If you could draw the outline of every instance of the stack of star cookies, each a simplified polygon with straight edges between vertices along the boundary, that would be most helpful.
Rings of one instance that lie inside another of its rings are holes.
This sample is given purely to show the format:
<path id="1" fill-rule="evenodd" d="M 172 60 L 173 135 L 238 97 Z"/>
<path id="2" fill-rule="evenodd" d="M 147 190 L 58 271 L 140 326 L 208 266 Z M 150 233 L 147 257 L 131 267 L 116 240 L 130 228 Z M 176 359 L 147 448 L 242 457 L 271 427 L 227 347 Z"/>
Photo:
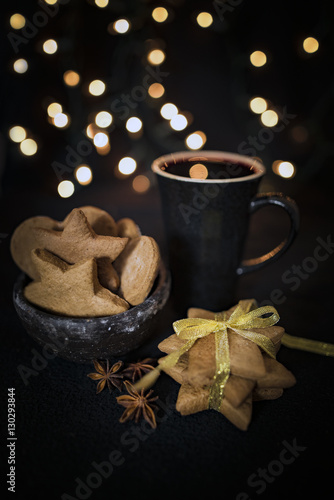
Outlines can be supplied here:
<path id="1" fill-rule="evenodd" d="M 133 219 L 125 218 L 116 222 L 110 214 L 96 207 L 86 206 L 73 209 L 61 223 L 48 217 L 38 216 L 26 220 L 17 227 L 11 239 L 11 253 L 14 261 L 33 281 L 25 287 L 24 294 L 27 300 L 49 312 L 74 317 L 90 317 L 115 315 L 143 302 L 149 294 L 159 270 L 160 254 L 158 245 L 152 237 L 143 236 Z"/>
<path id="2" fill-rule="evenodd" d="M 284 389 L 293 386 L 296 382 L 294 375 L 275 359 L 270 357 L 258 347 L 255 343 L 228 329 L 229 352 L 230 362 L 230 375 L 225 387 L 220 412 L 237 427 L 242 430 L 247 430 L 252 417 L 252 401 L 275 399 L 281 396 Z M 181 385 L 176 405 L 176 409 L 183 415 L 187 415 L 208 409 L 210 390 L 213 383 L 216 370 L 215 334 L 211 332 L 208 336 L 198 339 L 190 350 L 182 355 L 174 368 L 162 369 Z M 280 347 L 284 329 L 278 325 L 265 328 L 251 330 L 264 335 L 273 342 L 277 354 Z M 186 341 L 174 334 L 160 343 L 158 347 L 164 353 L 169 354 L 180 349 Z M 215 313 L 202 309 L 192 308 L 188 310 L 188 318 L 215 319 Z M 226 319 L 228 319 L 237 306 L 235 306 L 227 311 Z M 160 358 L 159 363 L 165 358 Z"/>

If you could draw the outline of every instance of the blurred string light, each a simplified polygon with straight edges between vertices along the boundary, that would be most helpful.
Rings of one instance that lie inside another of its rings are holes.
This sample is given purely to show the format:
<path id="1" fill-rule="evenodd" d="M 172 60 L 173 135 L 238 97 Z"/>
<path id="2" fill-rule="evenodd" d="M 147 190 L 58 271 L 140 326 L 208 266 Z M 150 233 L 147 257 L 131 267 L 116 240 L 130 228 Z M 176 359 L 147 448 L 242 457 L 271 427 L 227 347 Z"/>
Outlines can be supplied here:
<path id="1" fill-rule="evenodd" d="M 197 131 L 193 133 L 189 135 L 188 135 L 185 142 L 187 147 L 192 150 L 197 150 L 201 149 L 204 145 L 206 141 L 206 136 L 203 132 L 199 131 Z"/>
<path id="2" fill-rule="evenodd" d="M 31 156 L 35 154 L 36 154 L 38 148 L 37 145 L 36 141 L 32 140 L 34 139 L 26 138 L 28 139 L 24 139 L 20 144 L 20 149 L 23 154 L 27 156 Z"/>
<path id="3" fill-rule="evenodd" d="M 303 42 L 303 47 L 304 51 L 308 53 L 312 53 L 316 52 L 319 48 L 319 44 L 318 40 L 313 37 L 307 37 Z"/>
<path id="4" fill-rule="evenodd" d="M 75 188 L 73 182 L 72 182 L 68 180 L 63 180 L 65 181 L 61 181 L 58 186 L 58 191 L 59 195 L 63 198 L 67 198 L 73 195 Z"/>
<path id="5" fill-rule="evenodd" d="M 9 136 L 12 141 L 16 143 L 20 143 L 21 142 L 26 138 L 27 134 L 25 129 L 21 126 L 19 126 L 18 125 L 10 128 L 9 132 Z"/>
<path id="6" fill-rule="evenodd" d="M 265 110 L 261 115 L 261 123 L 267 127 L 273 127 L 277 124 L 279 119 L 278 115 L 275 111 L 271 110 Z"/>
<path id="7" fill-rule="evenodd" d="M 208 170 L 206 166 L 200 163 L 197 163 L 192 166 L 189 171 L 189 175 L 191 178 L 203 180 L 207 178 L 208 176 Z"/>
<path id="8" fill-rule="evenodd" d="M 53 124 L 58 128 L 64 128 L 68 126 L 69 124 L 69 117 L 66 113 L 60 112 L 55 115 L 53 119 Z"/>
<path id="9" fill-rule="evenodd" d="M 57 52 L 58 47 L 57 42 L 53 39 L 47 39 L 43 44 L 43 51 L 47 54 L 51 55 Z"/>
<path id="10" fill-rule="evenodd" d="M 95 121 L 96 125 L 102 128 L 106 128 L 110 126 L 112 122 L 113 118 L 111 114 L 109 112 L 105 111 L 100 111 L 95 117 Z"/>
<path id="11" fill-rule="evenodd" d="M 21 29 L 25 26 L 26 22 L 25 17 L 22 15 L 18 13 L 16 13 L 11 16 L 9 21 L 10 25 L 12 28 L 17 30 Z"/>
<path id="12" fill-rule="evenodd" d="M 106 87 L 104 82 L 100 80 L 92 80 L 94 81 L 90 82 L 88 89 L 90 94 L 95 96 L 99 96 L 103 94 L 105 91 Z"/>
<path id="13" fill-rule="evenodd" d="M 256 67 L 261 67 L 265 65 L 267 61 L 267 57 L 265 53 L 261 51 L 254 51 L 250 56 L 250 60 L 252 65 Z"/>
<path id="14" fill-rule="evenodd" d="M 80 75 L 76 72 L 72 70 L 69 70 L 65 72 L 63 76 L 64 81 L 67 86 L 74 87 L 78 85 L 80 81 Z"/>
<path id="15" fill-rule="evenodd" d="M 165 59 L 165 53 L 160 49 L 155 49 L 151 51 L 150 51 L 147 57 L 148 62 L 152 65 L 160 65 Z"/>
<path id="16" fill-rule="evenodd" d="M 105 147 L 108 143 L 109 142 L 109 138 L 107 134 L 103 132 L 99 132 L 94 135 L 93 142 L 95 146 L 101 148 Z"/>
<path id="17" fill-rule="evenodd" d="M 52 5 L 56 4 L 58 0 L 44 0 L 45 2 L 46 3 L 50 5 Z"/>
<path id="18" fill-rule="evenodd" d="M 81 165 L 76 168 L 74 173 L 77 180 L 79 184 L 83 185 L 87 185 L 90 184 L 93 178 L 92 171 L 88 165 L 84 164 L 85 165 Z"/>
<path id="19" fill-rule="evenodd" d="M 162 7 L 155 7 L 152 12 L 152 16 L 155 21 L 159 23 L 162 23 L 167 20 L 168 16 L 168 12 L 166 8 Z"/>
<path id="20" fill-rule="evenodd" d="M 184 115 L 180 114 L 176 114 L 171 118 L 170 123 L 171 128 L 172 128 L 177 131 L 179 131 L 183 130 L 187 127 L 188 123 L 187 119 Z"/>
<path id="21" fill-rule="evenodd" d="M 109 0 L 95 0 L 95 4 L 99 7 L 101 8 L 105 8 L 109 4 Z"/>
<path id="22" fill-rule="evenodd" d="M 291 162 L 278 160 L 272 164 L 272 169 L 274 173 L 286 179 L 294 177 L 296 171 L 295 167 Z"/>
<path id="23" fill-rule="evenodd" d="M 212 24 L 213 20 L 213 18 L 211 14 L 207 12 L 203 12 L 199 13 L 196 19 L 199 26 L 203 28 L 207 28 L 208 27 Z"/>
<path id="24" fill-rule="evenodd" d="M 162 84 L 158 83 L 152 83 L 148 89 L 148 93 L 150 96 L 151 97 L 156 99 L 162 97 L 165 91 L 165 90 Z"/>
<path id="25" fill-rule="evenodd" d="M 54 102 L 50 104 L 47 109 L 47 114 L 48 112 L 49 117 L 53 118 L 58 114 L 62 112 L 62 108 L 61 104 Z"/>
<path id="26" fill-rule="evenodd" d="M 130 175 L 135 171 L 137 167 L 137 163 L 136 162 L 133 158 L 129 157 L 123 157 L 118 164 L 118 170 L 124 175 Z"/>
<path id="27" fill-rule="evenodd" d="M 28 64 L 26 60 L 22 58 L 21 59 L 17 59 L 13 64 L 13 67 L 14 71 L 20 74 L 22 74 L 26 72 L 28 68 Z"/>
<path id="28" fill-rule="evenodd" d="M 124 19 L 118 19 L 118 20 L 114 22 L 112 26 L 115 32 L 116 32 L 120 34 L 125 34 L 130 28 L 130 24 L 128 20 Z"/>
<path id="29" fill-rule="evenodd" d="M 141 194 L 147 192 L 147 191 L 150 187 L 150 181 L 147 176 L 143 175 L 138 175 L 133 179 L 132 184 L 134 191 Z"/>
<path id="30" fill-rule="evenodd" d="M 265 99 L 261 97 L 255 97 L 250 100 L 249 105 L 251 111 L 257 114 L 261 114 L 267 110 L 267 103 Z"/>
<path id="31" fill-rule="evenodd" d="M 170 103 L 165 103 L 161 108 L 160 112 L 161 116 L 167 120 L 171 120 L 173 117 L 174 116 L 178 114 L 178 109 L 174 104 Z"/>
<path id="32" fill-rule="evenodd" d="M 129 132 L 134 133 L 135 133 L 141 130 L 143 124 L 141 120 L 137 117 L 131 117 L 127 120 L 126 124 L 126 128 Z"/>

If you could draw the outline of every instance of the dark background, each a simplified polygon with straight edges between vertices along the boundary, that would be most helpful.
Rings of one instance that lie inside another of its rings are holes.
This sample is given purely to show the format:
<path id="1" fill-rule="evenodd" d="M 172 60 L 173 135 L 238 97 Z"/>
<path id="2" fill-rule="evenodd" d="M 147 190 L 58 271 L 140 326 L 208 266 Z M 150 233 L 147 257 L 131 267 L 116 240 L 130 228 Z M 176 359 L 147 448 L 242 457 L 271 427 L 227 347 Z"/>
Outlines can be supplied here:
<path id="1" fill-rule="evenodd" d="M 263 96 L 277 108 L 297 116 L 258 153 L 268 169 L 261 190 L 283 192 L 297 201 L 301 214 L 301 230 L 291 249 L 274 265 L 240 279 L 237 298 L 255 297 L 259 302 L 269 299 L 273 289 L 281 289 L 286 300 L 277 306 L 285 330 L 294 335 L 333 342 L 332 323 L 334 258 L 332 254 L 304 279 L 296 291 L 282 281 L 282 275 L 294 265 L 302 267 L 304 259 L 312 256 L 319 236 L 325 240 L 333 231 L 333 175 L 331 142 L 333 135 L 333 27 L 329 2 L 240 1 L 220 19 L 212 2 L 182 1 L 161 2 L 111 1 L 107 9 L 99 9 L 91 3 L 71 0 L 15 54 L 8 38 L 10 14 L 20 12 L 30 20 L 40 7 L 35 1 L 2 2 L 2 52 L 0 156 L 1 188 L 0 212 L 1 296 L 3 411 L 7 403 L 7 387 L 16 387 L 17 435 L 16 497 L 25 498 L 29 495 L 57 500 L 64 492 L 75 497 L 76 477 L 84 481 L 94 470 L 92 463 L 105 461 L 113 450 L 119 450 L 125 460 L 99 488 L 93 490 L 90 498 L 193 498 L 215 495 L 233 500 L 243 491 L 251 498 L 291 499 L 309 494 L 324 499 L 331 492 L 333 459 L 333 359 L 282 347 L 277 359 L 294 373 L 298 383 L 277 400 L 254 403 L 252 420 L 248 432 L 241 432 L 217 412 L 208 411 L 182 418 L 174 408 L 179 385 L 163 374 L 154 389 L 169 409 L 158 413 L 162 420 L 152 434 L 145 426 L 136 450 L 123 435 L 139 427 L 118 422 L 122 410 L 106 391 L 96 397 L 94 383 L 85 376 L 92 371 L 92 365 L 78 365 L 56 358 L 24 385 L 17 366 L 31 367 L 34 354 L 42 350 L 23 330 L 12 304 L 12 288 L 18 272 L 9 254 L 10 237 L 17 224 L 32 215 L 47 215 L 61 221 L 72 208 L 90 204 L 108 211 L 116 220 L 127 215 L 135 219 L 144 233 L 155 237 L 166 256 L 158 191 L 149 169 L 152 159 L 164 153 L 185 149 L 184 140 L 190 131 L 203 130 L 207 136 L 205 148 L 236 151 L 249 136 L 257 136 L 263 125 L 247 104 L 254 95 Z M 111 152 L 103 158 L 95 152 L 83 160 L 92 168 L 94 179 L 88 187 L 81 187 L 70 172 L 66 177 L 75 183 L 75 195 L 64 200 L 56 193 L 59 181 L 52 167 L 53 161 L 65 162 L 66 146 L 76 147 L 91 113 L 108 108 L 112 101 L 144 81 L 148 39 L 160 39 L 167 57 L 160 70 L 170 73 L 163 82 L 166 92 L 161 101 L 143 100 L 134 111 L 144 122 L 144 133 L 137 141 L 129 137 L 120 118 L 114 114 L 115 129 L 110 133 Z M 287 230 L 286 217 L 273 207 L 253 216 L 245 256 L 256 256 L 280 242 Z M 249 477 L 278 458 L 285 442 L 294 443 L 306 448 L 260 495 L 247 482 Z M 138 160 L 137 174 L 148 175 L 152 187 L 143 195 L 132 190 L 132 176 L 118 180 L 114 170 L 121 156 L 132 155 Z M 183 132 L 173 132 L 159 114 L 161 103 L 170 101 L 193 116 L 193 123 Z M 17 145 L 8 139 L 8 129 L 18 123 L 26 128 L 39 145 L 38 153 L 31 157 L 22 156 Z M 143 355 L 159 356 L 158 341 L 172 333 L 171 322 L 177 318 L 170 303 L 161 322 L 161 329 L 142 352 L 129 355 L 131 362 Z M 71 127 L 60 131 L 47 122 L 46 108 L 51 99 L 62 102 L 71 117 Z M 110 36 L 106 26 L 123 15 L 132 21 L 132 30 L 121 37 Z M 294 163 L 297 175 L 287 180 L 273 173 L 271 164 L 278 159 Z M 98 99 L 85 94 L 85 84 L 96 77 L 107 81 L 107 92 Z M 61 75 L 68 69 L 75 69 L 82 75 L 82 85 L 73 89 L 65 88 Z M 168 6 L 171 21 L 159 25 L 150 18 L 154 6 Z M 252 50 L 264 50 L 269 60 L 263 68 L 253 68 L 248 61 Z M 40 43 L 47 38 L 57 39 L 60 48 L 53 57 L 40 53 Z M 209 29 L 200 29 L 195 20 L 198 11 L 211 11 L 214 21 Z M 321 45 L 315 54 L 306 54 L 301 47 L 305 37 L 314 35 Z M 17 57 L 26 57 L 30 67 L 24 75 L 13 73 L 12 64 Z M 6 451 L 6 416 L 3 412 L 2 452 Z M 303 127 L 304 141 L 296 140 L 296 127 Z M 4 463 L 2 483 L 9 467 Z"/>

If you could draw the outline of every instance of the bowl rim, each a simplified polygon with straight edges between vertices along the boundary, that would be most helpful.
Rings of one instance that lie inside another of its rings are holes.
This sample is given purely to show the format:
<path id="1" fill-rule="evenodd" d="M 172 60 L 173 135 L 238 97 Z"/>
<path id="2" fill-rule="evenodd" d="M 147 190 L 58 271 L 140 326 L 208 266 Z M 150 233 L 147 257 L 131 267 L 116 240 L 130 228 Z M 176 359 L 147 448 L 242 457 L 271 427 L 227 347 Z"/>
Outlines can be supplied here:
<path id="1" fill-rule="evenodd" d="M 161 261 L 156 279 L 156 284 L 153 291 L 143 302 L 135 306 L 130 307 L 127 311 L 113 315 L 85 317 L 67 316 L 54 314 L 37 307 L 26 299 L 23 292 L 27 281 L 29 277 L 26 273 L 22 272 L 19 274 L 14 284 L 13 291 L 13 300 L 15 308 L 19 308 L 21 310 L 24 308 L 33 311 L 35 317 L 53 321 L 56 323 L 69 322 L 73 324 L 85 324 L 90 323 L 93 321 L 102 323 L 114 319 L 120 321 L 128 319 L 131 315 L 136 315 L 140 309 L 146 310 L 157 301 L 159 300 L 162 290 L 169 287 L 168 296 L 170 292 L 171 278 L 170 273 L 162 261 Z"/>

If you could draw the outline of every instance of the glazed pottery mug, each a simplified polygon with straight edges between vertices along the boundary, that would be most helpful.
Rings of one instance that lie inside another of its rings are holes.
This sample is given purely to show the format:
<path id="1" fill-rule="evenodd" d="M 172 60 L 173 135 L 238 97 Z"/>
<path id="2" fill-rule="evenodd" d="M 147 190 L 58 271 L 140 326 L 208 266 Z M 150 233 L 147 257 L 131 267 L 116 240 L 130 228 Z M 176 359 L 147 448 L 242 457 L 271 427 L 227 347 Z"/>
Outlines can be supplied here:
<path id="1" fill-rule="evenodd" d="M 152 169 L 157 175 L 165 227 L 166 241 L 168 248 L 168 262 L 172 277 L 172 295 L 177 311 L 185 315 L 188 307 L 198 307 L 215 311 L 225 310 L 233 304 L 236 285 L 239 276 L 258 269 L 278 259 L 289 247 L 295 238 L 299 225 L 299 211 L 294 201 L 280 193 L 257 194 L 260 182 L 266 171 L 264 165 L 254 158 L 226 152 L 214 151 L 188 152 L 172 153 L 158 158 L 152 163 Z M 257 258 L 241 261 L 249 224 L 250 215 L 259 209 L 268 205 L 275 205 L 284 209 L 289 215 L 291 223 L 289 233 L 285 240 L 270 252 Z"/>

